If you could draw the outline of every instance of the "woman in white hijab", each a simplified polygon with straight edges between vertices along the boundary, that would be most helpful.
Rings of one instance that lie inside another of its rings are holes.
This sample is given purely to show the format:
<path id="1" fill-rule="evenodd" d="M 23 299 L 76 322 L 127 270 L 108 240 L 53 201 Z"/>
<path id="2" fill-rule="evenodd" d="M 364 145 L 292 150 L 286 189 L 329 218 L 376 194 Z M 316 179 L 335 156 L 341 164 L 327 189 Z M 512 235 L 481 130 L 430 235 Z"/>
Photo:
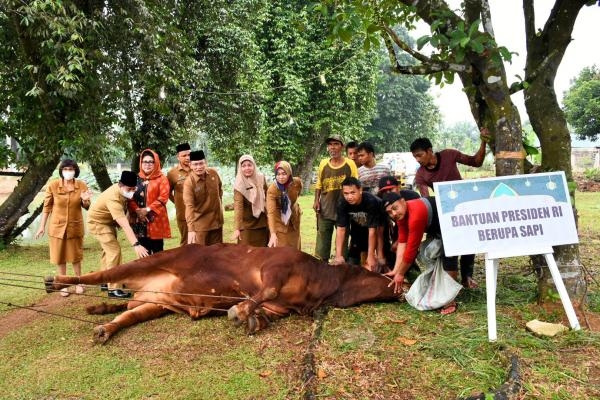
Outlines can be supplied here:
<path id="1" fill-rule="evenodd" d="M 267 188 L 266 181 L 264 175 L 257 170 L 255 161 L 251 155 L 242 155 L 239 160 L 234 186 L 234 222 L 235 230 L 232 237 L 238 243 L 259 247 L 263 247 L 267 246 L 269 239 L 269 234 L 266 213 L 266 205 L 265 196 Z"/>

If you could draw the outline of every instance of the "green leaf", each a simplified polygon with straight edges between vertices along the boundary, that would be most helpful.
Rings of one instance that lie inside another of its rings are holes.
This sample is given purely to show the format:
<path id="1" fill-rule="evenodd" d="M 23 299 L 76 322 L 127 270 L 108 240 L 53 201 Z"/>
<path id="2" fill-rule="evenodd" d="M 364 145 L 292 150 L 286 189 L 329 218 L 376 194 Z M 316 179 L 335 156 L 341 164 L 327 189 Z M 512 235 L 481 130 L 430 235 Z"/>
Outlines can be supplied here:
<path id="1" fill-rule="evenodd" d="M 352 39 L 352 33 L 346 29 L 343 28 L 338 30 L 338 34 L 341 40 L 342 40 L 347 43 L 349 43 Z"/>
<path id="2" fill-rule="evenodd" d="M 457 48 L 454 52 L 454 56 L 456 64 L 457 63 L 461 63 L 464 61 L 465 53 L 464 49 L 460 48 Z"/>
<path id="3" fill-rule="evenodd" d="M 417 47 L 420 51 L 426 44 L 430 42 L 432 36 L 426 35 L 418 38 L 416 42 L 417 46 Z"/>
<path id="4" fill-rule="evenodd" d="M 523 147 L 527 155 L 535 155 L 539 154 L 539 150 L 536 147 L 523 143 Z"/>
<path id="5" fill-rule="evenodd" d="M 500 54 L 503 59 L 509 62 L 512 60 L 512 54 L 518 55 L 518 53 L 514 52 L 515 53 L 510 52 L 506 47 L 502 46 L 497 48 Z"/>
<path id="6" fill-rule="evenodd" d="M 372 33 L 380 31 L 381 27 L 375 24 L 370 24 L 367 28 L 367 30 L 366 30 L 368 34 L 372 34 Z"/>
<path id="7" fill-rule="evenodd" d="M 485 48 L 480 42 L 476 41 L 471 41 L 470 44 L 471 49 L 477 53 L 478 54 L 482 54 L 485 49 Z"/>
<path id="8" fill-rule="evenodd" d="M 481 21 L 479 20 L 481 19 L 477 19 L 470 25 L 468 35 L 471 37 L 473 37 L 474 33 L 477 32 Z"/>

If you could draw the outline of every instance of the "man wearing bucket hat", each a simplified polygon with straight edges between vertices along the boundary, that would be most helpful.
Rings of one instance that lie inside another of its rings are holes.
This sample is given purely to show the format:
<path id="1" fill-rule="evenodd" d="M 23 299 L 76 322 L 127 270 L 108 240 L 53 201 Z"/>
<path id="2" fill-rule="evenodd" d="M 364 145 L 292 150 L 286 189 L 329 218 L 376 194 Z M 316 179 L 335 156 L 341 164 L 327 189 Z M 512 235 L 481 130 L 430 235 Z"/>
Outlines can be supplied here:
<path id="1" fill-rule="evenodd" d="M 346 178 L 351 177 L 358 178 L 358 173 L 356 165 L 352 160 L 343 156 L 344 142 L 340 135 L 330 135 L 325 141 L 327 148 L 330 157 L 322 160 L 319 165 L 315 190 L 315 197 L 313 207 L 317 216 L 317 234 L 315 255 L 323 261 L 328 262 L 331 255 L 331 244 L 337 216 L 336 208 L 342 192 L 342 188 L 341 184 Z M 344 242 L 344 248 L 347 247 L 347 239 Z"/>
<path id="2" fill-rule="evenodd" d="M 101 269 L 106 270 L 122 263 L 121 248 L 117 239 L 116 227 L 120 225 L 139 259 L 148 256 L 148 251 L 138 241 L 125 213 L 127 201 L 132 198 L 137 186 L 137 175 L 131 171 L 123 171 L 119 181 L 104 191 L 90 208 L 87 215 L 87 223 L 88 231 L 99 241 L 102 248 Z M 108 297 L 121 298 L 131 297 L 131 293 L 123 291 L 123 285 L 108 283 Z"/>

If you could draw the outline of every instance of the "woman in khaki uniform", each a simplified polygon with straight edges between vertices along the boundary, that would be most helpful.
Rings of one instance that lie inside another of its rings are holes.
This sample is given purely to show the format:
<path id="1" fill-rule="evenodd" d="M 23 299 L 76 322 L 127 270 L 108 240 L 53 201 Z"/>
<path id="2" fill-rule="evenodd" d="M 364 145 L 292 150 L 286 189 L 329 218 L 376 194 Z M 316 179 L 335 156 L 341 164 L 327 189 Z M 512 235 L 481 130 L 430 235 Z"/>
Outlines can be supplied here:
<path id="1" fill-rule="evenodd" d="M 36 239 L 40 238 L 45 232 L 49 215 L 52 214 L 48 231 L 50 259 L 51 263 L 56 264 L 59 275 L 66 275 L 66 262 L 72 263 L 75 276 L 81 276 L 81 261 L 83 257 L 83 244 L 84 228 L 82 208 L 89 209 L 91 194 L 85 182 L 75 179 L 79 176 L 80 170 L 76 162 L 69 159 L 64 159 L 59 166 L 59 174 L 60 178 L 52 181 L 47 185 L 41 222 L 38 230 L 35 235 Z M 78 284 L 75 289 L 77 293 L 84 293 L 84 287 Z M 67 287 L 60 292 L 64 296 L 68 296 L 69 292 Z"/>
<path id="2" fill-rule="evenodd" d="M 237 173 L 234 184 L 234 221 L 235 231 L 233 232 L 232 239 L 237 240 L 237 243 L 259 247 L 263 247 L 267 246 L 269 239 L 269 233 L 267 225 L 266 208 L 266 193 L 267 187 L 265 178 L 263 174 L 257 171 L 255 161 L 251 155 L 244 155 L 239 158 Z"/>
<path id="3" fill-rule="evenodd" d="M 285 161 L 280 161 L 275 166 L 275 182 L 268 188 L 267 195 L 267 216 L 270 233 L 270 239 L 267 247 L 282 247 L 287 246 L 296 248 L 301 250 L 300 229 L 300 223 L 301 211 L 297 200 L 302 190 L 302 183 L 299 177 L 292 177 L 292 170 L 290 164 Z"/>

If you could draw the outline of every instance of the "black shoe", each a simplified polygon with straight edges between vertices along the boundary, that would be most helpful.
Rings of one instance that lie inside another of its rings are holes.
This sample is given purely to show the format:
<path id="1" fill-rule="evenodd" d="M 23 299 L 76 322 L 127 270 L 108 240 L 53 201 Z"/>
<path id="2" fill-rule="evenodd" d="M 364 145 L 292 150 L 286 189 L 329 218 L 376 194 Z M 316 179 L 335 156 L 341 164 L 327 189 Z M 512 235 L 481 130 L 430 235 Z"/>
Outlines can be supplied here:
<path id="1" fill-rule="evenodd" d="M 108 291 L 108 286 L 105 282 L 104 284 L 101 284 L 100 287 L 101 291 Z"/>
<path id="2" fill-rule="evenodd" d="M 119 289 L 115 289 L 113 290 L 108 290 L 108 297 L 111 298 L 116 298 L 123 299 L 132 297 L 130 292 L 124 292 L 123 290 Z"/>

